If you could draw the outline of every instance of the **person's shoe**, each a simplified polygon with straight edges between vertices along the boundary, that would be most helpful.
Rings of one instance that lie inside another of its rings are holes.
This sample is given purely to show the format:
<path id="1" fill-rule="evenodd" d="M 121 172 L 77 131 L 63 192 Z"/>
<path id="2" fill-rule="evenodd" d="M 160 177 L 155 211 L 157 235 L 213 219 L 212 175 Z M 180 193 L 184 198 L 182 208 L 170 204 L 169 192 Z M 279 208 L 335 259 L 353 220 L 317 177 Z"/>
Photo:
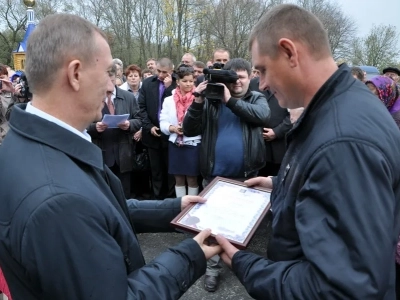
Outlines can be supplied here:
<path id="1" fill-rule="evenodd" d="M 205 275 L 204 280 L 204 289 L 209 292 L 214 292 L 217 290 L 219 282 L 219 276 L 207 275 Z"/>

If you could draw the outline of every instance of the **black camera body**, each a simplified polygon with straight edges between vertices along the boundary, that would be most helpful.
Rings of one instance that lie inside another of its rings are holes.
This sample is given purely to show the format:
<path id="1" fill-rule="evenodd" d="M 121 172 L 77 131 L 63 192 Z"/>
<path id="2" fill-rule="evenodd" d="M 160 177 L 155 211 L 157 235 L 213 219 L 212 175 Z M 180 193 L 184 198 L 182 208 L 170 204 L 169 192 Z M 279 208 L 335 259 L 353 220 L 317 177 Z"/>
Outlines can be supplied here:
<path id="1" fill-rule="evenodd" d="M 238 76 L 236 72 L 232 70 L 224 70 L 222 69 L 224 65 L 219 63 L 215 63 L 212 67 L 203 69 L 203 72 L 206 80 L 208 81 L 207 86 L 204 92 L 205 97 L 209 100 L 216 101 L 222 101 L 224 97 L 224 86 L 219 83 L 223 83 L 226 84 L 230 83 L 234 83 L 238 80 Z"/>
<path id="2" fill-rule="evenodd" d="M 20 77 L 19 83 L 21 84 L 21 88 L 20 92 L 21 96 L 22 97 L 28 100 L 29 99 L 32 97 L 32 93 L 30 92 L 29 87 L 28 81 L 25 73 L 23 71 Z"/>

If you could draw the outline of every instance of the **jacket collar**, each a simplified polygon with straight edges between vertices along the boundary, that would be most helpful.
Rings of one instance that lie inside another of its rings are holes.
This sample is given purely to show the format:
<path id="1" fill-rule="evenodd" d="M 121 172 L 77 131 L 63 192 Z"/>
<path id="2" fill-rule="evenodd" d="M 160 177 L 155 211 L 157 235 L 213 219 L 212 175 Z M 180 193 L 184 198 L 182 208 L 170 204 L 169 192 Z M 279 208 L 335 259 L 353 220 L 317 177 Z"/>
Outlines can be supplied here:
<path id="1" fill-rule="evenodd" d="M 100 148 L 66 129 L 57 125 L 54 123 L 25 111 L 26 104 L 14 105 L 9 124 L 10 128 L 17 134 L 29 139 L 56 149 L 64 153 L 73 158 L 98 169 L 103 170 L 103 160 L 102 153 Z"/>
<path id="2" fill-rule="evenodd" d="M 334 96 L 346 91 L 356 80 L 356 79 L 351 76 L 351 70 L 346 64 L 342 64 L 339 68 L 320 88 L 314 96 L 307 107 L 297 121 L 290 132 L 291 133 L 295 132 L 299 128 L 305 125 L 306 122 L 310 115 L 320 109 L 327 101 L 331 100 Z"/>

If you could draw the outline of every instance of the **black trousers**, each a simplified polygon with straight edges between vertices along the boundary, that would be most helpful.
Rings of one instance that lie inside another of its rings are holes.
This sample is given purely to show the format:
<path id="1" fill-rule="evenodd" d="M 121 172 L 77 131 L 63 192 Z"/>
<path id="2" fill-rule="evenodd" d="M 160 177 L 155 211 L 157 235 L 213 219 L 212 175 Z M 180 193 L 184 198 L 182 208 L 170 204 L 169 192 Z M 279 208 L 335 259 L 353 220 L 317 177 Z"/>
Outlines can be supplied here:
<path id="1" fill-rule="evenodd" d="M 127 172 L 123 173 L 120 172 L 120 167 L 115 163 L 110 169 L 120 180 L 123 187 L 124 193 L 126 198 L 129 199 L 131 198 L 131 172 Z"/>
<path id="2" fill-rule="evenodd" d="M 148 148 L 148 152 L 149 156 L 151 171 L 153 192 L 155 199 L 162 200 L 171 197 L 175 197 L 175 179 L 173 175 L 168 174 L 168 148 L 162 148 L 158 149 Z"/>

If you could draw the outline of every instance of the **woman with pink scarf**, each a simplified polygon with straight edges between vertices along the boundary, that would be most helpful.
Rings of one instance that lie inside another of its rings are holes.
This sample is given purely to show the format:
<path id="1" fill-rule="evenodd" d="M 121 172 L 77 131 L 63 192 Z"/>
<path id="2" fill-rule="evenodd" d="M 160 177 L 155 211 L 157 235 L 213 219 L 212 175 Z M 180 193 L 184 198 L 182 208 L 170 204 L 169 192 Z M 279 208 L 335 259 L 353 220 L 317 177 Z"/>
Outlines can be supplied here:
<path id="1" fill-rule="evenodd" d="M 160 129 L 164 134 L 169 135 L 168 164 L 168 173 L 174 175 L 176 182 L 175 189 L 177 198 L 186 195 L 198 195 L 198 183 L 197 178 L 199 174 L 199 152 L 201 140 L 201 136 L 187 137 L 183 135 L 182 122 L 187 110 L 192 103 L 194 99 L 193 93 L 195 89 L 194 82 L 194 69 L 186 65 L 180 65 L 176 73 L 177 77 L 177 88 L 172 92 L 172 96 L 168 97 L 164 100 L 162 110 L 160 116 Z M 186 181 L 188 186 L 186 191 Z"/>

